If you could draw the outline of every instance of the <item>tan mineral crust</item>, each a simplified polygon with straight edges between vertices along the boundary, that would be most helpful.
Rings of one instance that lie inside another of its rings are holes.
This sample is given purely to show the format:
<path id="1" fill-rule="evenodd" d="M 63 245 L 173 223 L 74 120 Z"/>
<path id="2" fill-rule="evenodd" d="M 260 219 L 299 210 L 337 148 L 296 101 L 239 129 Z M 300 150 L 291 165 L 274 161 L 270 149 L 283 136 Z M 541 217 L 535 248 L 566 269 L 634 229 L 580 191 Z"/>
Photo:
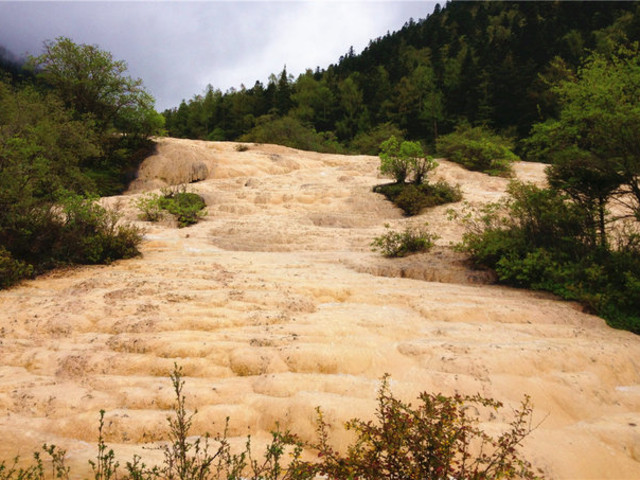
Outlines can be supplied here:
<path id="1" fill-rule="evenodd" d="M 197 410 L 192 434 L 219 433 L 229 416 L 229 435 L 240 444 L 250 433 L 259 446 L 277 422 L 310 440 L 314 437 L 315 406 L 321 406 L 336 432 L 332 439 L 338 448 L 349 440 L 340 425 L 351 417 L 372 418 L 382 375 L 390 373 L 393 393 L 410 401 L 420 392 L 480 394 L 502 401 L 506 407 L 487 429 L 504 428 L 526 393 L 532 397 L 536 429 L 525 441 L 521 452 L 550 479 L 640 479 L 640 336 L 609 328 L 602 319 L 582 312 L 578 305 L 558 300 L 550 295 L 492 285 L 489 273 L 471 270 L 450 244 L 460 241 L 464 228 L 447 218 L 447 208 L 462 209 L 462 203 L 434 208 L 417 217 L 406 218 L 371 187 L 387 181 L 379 176 L 377 157 L 317 154 L 277 146 L 248 144 L 245 152 L 233 144 L 159 138 L 156 153 L 144 162 L 127 195 L 102 199 L 103 203 L 121 210 L 125 219 L 145 229 L 141 257 L 104 266 L 91 266 L 55 272 L 0 293 L 0 459 L 28 456 L 46 442 L 64 447 L 74 471 L 82 472 L 97 451 L 99 410 L 105 409 L 105 439 L 123 464 L 137 453 L 150 460 L 162 457 L 153 447 L 168 437 L 166 420 L 174 398 L 169 377 L 175 362 L 184 369 L 188 407 Z M 154 224 L 140 221 L 133 202 L 143 194 L 169 185 L 196 180 L 187 187 L 207 199 L 207 215 L 195 226 L 178 230 L 169 220 Z M 431 253 L 390 260 L 370 250 L 371 239 L 384 233 L 386 222 L 394 229 L 426 222 L 440 238 Z M 443 159 L 431 178 L 460 184 L 466 201 L 477 206 L 502 197 L 509 180 L 467 171 Z M 519 179 L 544 183 L 544 165 L 522 162 L 514 168 Z"/>

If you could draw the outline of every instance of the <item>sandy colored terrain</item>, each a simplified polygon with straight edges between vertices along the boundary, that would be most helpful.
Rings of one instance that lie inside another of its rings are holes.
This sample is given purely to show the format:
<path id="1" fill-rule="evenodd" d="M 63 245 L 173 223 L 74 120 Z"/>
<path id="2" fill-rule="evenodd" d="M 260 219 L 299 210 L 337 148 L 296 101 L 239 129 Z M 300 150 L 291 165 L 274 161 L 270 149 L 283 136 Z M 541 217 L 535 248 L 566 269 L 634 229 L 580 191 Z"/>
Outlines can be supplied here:
<path id="1" fill-rule="evenodd" d="M 515 408 L 526 394 L 532 395 L 536 420 L 545 420 L 526 442 L 524 454 L 550 478 L 640 478 L 640 337 L 608 328 L 602 319 L 582 313 L 578 306 L 535 293 L 489 285 L 487 273 L 469 270 L 448 245 L 460 239 L 462 228 L 446 219 L 447 206 L 436 208 L 417 218 L 407 219 L 370 188 L 384 180 L 378 177 L 376 157 L 323 155 L 273 146 L 251 146 L 247 152 L 236 151 L 235 144 L 161 139 L 156 155 L 146 160 L 128 195 L 103 200 L 146 229 L 142 257 L 110 265 L 57 272 L 0 293 L 0 458 L 27 455 L 45 441 L 66 447 L 71 462 L 86 465 L 86 459 L 95 455 L 99 409 L 106 409 L 106 439 L 123 461 L 135 454 L 155 455 L 141 447 L 165 438 L 167 413 L 173 399 L 168 376 L 175 361 L 185 369 L 189 405 L 198 408 L 194 433 L 216 432 L 230 416 L 230 434 L 241 439 L 249 432 L 261 439 L 276 421 L 311 438 L 316 405 L 322 406 L 329 421 L 337 424 L 354 416 L 370 417 L 381 375 L 391 373 L 393 392 L 410 400 L 420 391 L 482 393 Z M 209 213 L 200 224 L 186 229 L 137 221 L 132 202 L 145 190 L 206 177 L 188 187 L 206 198 Z M 383 232 L 385 222 L 397 228 L 407 223 L 428 221 L 441 238 L 432 253 L 389 261 L 370 251 L 370 240 Z M 442 161 L 434 176 L 462 185 L 466 201 L 476 204 L 500 198 L 507 183 Z M 516 167 L 518 178 L 543 182 L 543 166 L 522 163 Z M 499 427 L 507 418 L 496 418 Z"/>

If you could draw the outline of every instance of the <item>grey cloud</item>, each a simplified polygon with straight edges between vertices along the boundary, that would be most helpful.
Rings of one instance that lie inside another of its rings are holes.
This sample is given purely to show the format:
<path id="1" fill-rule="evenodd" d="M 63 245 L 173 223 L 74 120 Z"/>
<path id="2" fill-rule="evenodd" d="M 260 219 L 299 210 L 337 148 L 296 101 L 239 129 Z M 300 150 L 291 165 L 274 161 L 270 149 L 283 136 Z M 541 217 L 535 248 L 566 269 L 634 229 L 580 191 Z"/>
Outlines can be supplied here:
<path id="1" fill-rule="evenodd" d="M 361 51 L 371 39 L 400 28 L 410 18 L 424 18 L 436 4 L 432 2 L 377 1 L 361 2 L 326 1 L 250 2 L 0 2 L 0 43 L 16 54 L 39 54 L 43 41 L 66 35 L 78 43 L 96 44 L 128 63 L 130 76 L 142 78 L 149 91 L 156 97 L 159 110 L 177 106 L 181 100 L 202 92 L 208 83 L 224 91 L 243 83 L 249 87 L 257 80 L 265 82 L 269 74 L 280 72 L 285 64 L 290 74 L 298 75 L 308 68 L 325 67 L 334 62 L 353 45 L 356 51 Z"/>

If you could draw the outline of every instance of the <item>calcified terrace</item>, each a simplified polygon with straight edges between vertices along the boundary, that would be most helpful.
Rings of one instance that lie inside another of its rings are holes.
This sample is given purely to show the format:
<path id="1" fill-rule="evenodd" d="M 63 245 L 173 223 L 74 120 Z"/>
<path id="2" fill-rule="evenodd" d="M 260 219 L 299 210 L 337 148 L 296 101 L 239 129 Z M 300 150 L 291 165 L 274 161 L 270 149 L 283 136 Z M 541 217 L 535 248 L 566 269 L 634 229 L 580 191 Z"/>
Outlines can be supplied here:
<path id="1" fill-rule="evenodd" d="M 166 414 L 173 400 L 168 374 L 176 362 L 184 368 L 188 405 L 198 409 L 193 433 L 218 432 L 230 416 L 230 435 L 240 441 L 250 432 L 260 443 L 276 422 L 311 439 L 316 406 L 323 406 L 328 421 L 337 425 L 351 417 L 371 418 L 381 375 L 390 373 L 394 394 L 410 399 L 420 391 L 479 393 L 517 407 L 525 394 L 532 395 L 536 419 L 545 421 L 525 440 L 524 455 L 551 478 L 637 478 L 640 467 L 640 339 L 630 333 L 612 330 L 599 318 L 582 313 L 578 306 L 545 295 L 490 285 L 488 274 L 470 270 L 448 245 L 461 239 L 462 227 L 446 219 L 446 205 L 409 220 L 370 188 L 385 181 L 378 177 L 376 157 L 323 155 L 274 146 L 250 145 L 247 151 L 238 151 L 235 144 L 160 139 L 157 154 L 146 160 L 128 194 L 103 200 L 146 229 L 142 257 L 105 266 L 87 267 L 54 273 L 0 293 L 0 458 L 27 455 L 46 441 L 67 448 L 70 464 L 83 465 L 95 455 L 99 409 L 106 409 L 105 438 L 121 460 L 130 460 L 135 452 L 152 459 L 155 451 L 146 449 L 166 437 Z M 200 224 L 179 230 L 169 223 L 151 224 L 138 221 L 134 202 L 143 192 L 196 179 L 188 188 L 206 198 L 208 214 Z M 398 229 L 409 222 L 426 222 L 441 237 L 432 252 L 397 260 L 387 260 L 370 251 L 370 240 L 384 232 L 385 222 Z M 433 177 L 461 184 L 465 199 L 475 206 L 501 197 L 509 181 L 470 172 L 442 160 Z M 521 180 L 544 182 L 543 165 L 520 163 L 515 170 Z M 497 418 L 486 429 L 500 429 L 507 418 Z M 335 434 L 336 444 L 347 441 L 343 433 Z"/>

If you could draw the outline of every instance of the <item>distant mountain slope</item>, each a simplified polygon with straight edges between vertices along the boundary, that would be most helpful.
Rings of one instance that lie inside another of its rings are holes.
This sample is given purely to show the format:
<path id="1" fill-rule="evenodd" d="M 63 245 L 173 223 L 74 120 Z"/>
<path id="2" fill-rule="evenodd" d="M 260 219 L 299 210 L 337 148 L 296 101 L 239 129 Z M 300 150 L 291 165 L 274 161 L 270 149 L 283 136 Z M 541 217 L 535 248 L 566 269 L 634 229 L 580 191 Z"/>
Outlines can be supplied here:
<path id="1" fill-rule="evenodd" d="M 587 52 L 594 50 L 606 53 L 640 39 L 640 7 L 638 2 L 492 2 L 453 2 L 437 8 L 425 19 L 408 21 L 401 30 L 371 41 L 363 53 L 357 54 L 352 49 L 335 64 L 324 70 L 310 71 L 296 79 L 289 77 L 285 69 L 278 75 L 274 75 L 266 86 L 258 82 L 251 88 L 243 87 L 223 93 L 213 87 L 165 113 L 170 134 L 182 137 L 206 139 L 235 139 L 249 132 L 264 134 L 267 125 L 280 117 L 290 117 L 307 129 L 305 134 L 327 132 L 324 138 L 337 139 L 344 148 L 362 151 L 366 135 L 375 135 L 376 127 L 391 123 L 410 137 L 432 143 L 436 135 L 448 132 L 460 122 L 483 123 L 500 130 L 509 130 L 521 136 L 527 135 L 531 124 L 555 114 L 555 104 L 548 91 L 551 82 L 571 75 Z M 302 136 L 303 130 L 290 129 L 290 137 Z M 561 64 L 551 62 L 557 58 L 562 58 Z M 328 150 L 332 144 L 326 143 L 321 146 Z"/>

